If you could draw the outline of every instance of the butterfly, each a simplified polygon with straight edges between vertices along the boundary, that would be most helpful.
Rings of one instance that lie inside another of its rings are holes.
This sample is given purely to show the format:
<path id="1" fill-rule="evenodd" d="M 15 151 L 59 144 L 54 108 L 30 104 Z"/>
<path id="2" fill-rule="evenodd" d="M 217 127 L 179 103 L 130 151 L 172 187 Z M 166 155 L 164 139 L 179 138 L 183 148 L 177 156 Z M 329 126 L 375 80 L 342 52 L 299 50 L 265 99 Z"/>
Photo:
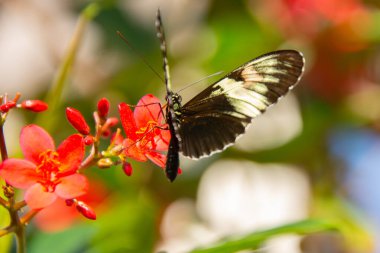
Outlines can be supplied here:
<path id="1" fill-rule="evenodd" d="M 234 70 L 206 88 L 182 106 L 180 95 L 172 91 L 170 77 L 165 36 L 160 11 L 158 10 L 155 24 L 162 54 L 166 88 L 166 99 L 167 103 L 166 112 L 166 119 L 171 136 L 169 143 L 165 172 L 168 179 L 173 182 L 178 172 L 180 151 L 184 156 L 194 159 L 205 157 L 221 151 L 234 144 L 237 138 L 243 134 L 254 118 L 265 112 L 267 108 L 275 103 L 297 84 L 303 74 L 305 61 L 302 53 L 294 50 L 282 50 L 270 52 L 253 59 Z"/>

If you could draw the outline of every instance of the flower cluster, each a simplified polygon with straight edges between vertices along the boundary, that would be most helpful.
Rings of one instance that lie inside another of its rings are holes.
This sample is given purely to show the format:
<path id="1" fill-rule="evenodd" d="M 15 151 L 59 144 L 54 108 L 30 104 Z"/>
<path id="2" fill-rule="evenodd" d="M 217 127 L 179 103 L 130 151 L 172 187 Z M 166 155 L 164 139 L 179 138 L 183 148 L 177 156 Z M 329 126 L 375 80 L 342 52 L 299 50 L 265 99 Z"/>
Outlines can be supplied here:
<path id="1" fill-rule="evenodd" d="M 96 213 L 89 204 L 96 206 L 105 194 L 99 194 L 99 190 L 89 191 L 91 183 L 83 173 L 85 169 L 95 165 L 102 169 L 121 164 L 124 172 L 129 177 L 132 173 L 132 167 L 128 159 L 144 162 L 150 160 L 161 168 L 165 168 L 166 158 L 166 153 L 170 139 L 170 132 L 164 118 L 161 104 L 157 98 L 152 95 L 145 95 L 140 99 L 133 112 L 130 105 L 121 102 L 118 106 L 121 124 L 126 136 L 122 136 L 119 129 L 112 129 L 120 121 L 116 118 L 108 116 L 110 108 L 110 102 L 104 98 L 100 99 L 94 113 L 95 129 L 94 134 L 85 118 L 79 110 L 71 107 L 66 108 L 66 118 L 77 132 L 69 136 L 56 148 L 53 137 L 42 127 L 32 124 L 22 128 L 20 136 L 20 145 L 24 158 L 9 158 L 5 156 L 0 164 L 0 177 L 6 181 L 5 194 L 9 199 L 14 199 L 14 192 L 12 187 L 25 190 L 23 201 L 14 204 L 13 200 L 8 203 L 10 210 L 18 211 L 22 207 L 26 205 L 31 209 L 31 215 L 25 215 L 25 222 L 37 213 L 36 220 L 38 226 L 47 231 L 54 231 L 64 228 L 72 223 L 78 212 L 88 219 L 96 219 Z M 25 100 L 18 104 L 19 94 L 14 99 L 9 101 L 6 99 L 1 101 L 0 110 L 3 124 L 9 111 L 14 108 L 20 108 L 40 113 L 48 108 L 44 102 L 37 100 Z M 110 139 L 107 150 L 101 151 L 100 142 L 102 138 Z M 86 147 L 91 148 L 89 153 L 86 157 Z M 6 149 L 1 145 L 2 156 Z M 90 196 L 99 196 L 96 198 Z"/>

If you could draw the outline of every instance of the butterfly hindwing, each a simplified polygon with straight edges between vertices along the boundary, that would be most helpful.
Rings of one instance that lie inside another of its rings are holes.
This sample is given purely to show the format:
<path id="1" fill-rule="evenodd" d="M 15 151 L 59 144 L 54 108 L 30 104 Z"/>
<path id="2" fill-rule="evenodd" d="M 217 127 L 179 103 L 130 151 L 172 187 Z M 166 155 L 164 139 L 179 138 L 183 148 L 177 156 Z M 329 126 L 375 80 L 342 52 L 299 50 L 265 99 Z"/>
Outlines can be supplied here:
<path id="1" fill-rule="evenodd" d="M 222 150 L 233 144 L 238 136 L 244 133 L 246 128 L 254 118 L 262 113 L 271 105 L 275 103 L 291 89 L 298 81 L 303 71 L 304 59 L 301 53 L 293 50 L 282 50 L 269 53 L 261 56 L 243 65 L 213 84 L 208 87 L 180 108 L 178 116 L 179 123 L 178 135 L 181 140 L 181 149 L 182 154 L 191 158 L 200 158 Z"/>

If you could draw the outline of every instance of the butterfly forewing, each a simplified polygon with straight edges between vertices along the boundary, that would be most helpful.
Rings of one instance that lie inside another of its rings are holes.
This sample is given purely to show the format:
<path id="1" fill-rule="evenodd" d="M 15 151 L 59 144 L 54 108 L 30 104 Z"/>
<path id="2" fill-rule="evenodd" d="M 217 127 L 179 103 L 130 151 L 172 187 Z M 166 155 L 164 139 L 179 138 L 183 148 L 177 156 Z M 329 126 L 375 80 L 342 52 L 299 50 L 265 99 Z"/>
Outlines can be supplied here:
<path id="1" fill-rule="evenodd" d="M 304 59 L 301 53 L 293 50 L 283 50 L 269 53 L 261 56 L 243 65 L 213 84 L 208 87 L 188 102 L 179 110 L 178 119 L 180 123 L 177 134 L 181 141 L 181 145 L 180 149 L 183 155 L 193 158 L 200 158 L 222 150 L 233 144 L 238 136 L 244 133 L 246 128 L 254 118 L 262 113 L 271 105 L 275 103 L 291 89 L 298 81 L 302 75 L 304 64 Z"/>

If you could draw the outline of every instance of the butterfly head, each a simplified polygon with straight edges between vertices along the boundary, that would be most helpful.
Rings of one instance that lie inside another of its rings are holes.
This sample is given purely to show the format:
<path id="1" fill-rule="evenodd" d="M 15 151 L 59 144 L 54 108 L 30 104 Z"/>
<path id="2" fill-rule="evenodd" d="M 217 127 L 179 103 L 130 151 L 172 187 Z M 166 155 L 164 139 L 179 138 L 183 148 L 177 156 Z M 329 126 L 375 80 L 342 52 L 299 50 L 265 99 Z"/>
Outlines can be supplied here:
<path id="1" fill-rule="evenodd" d="M 176 111 L 180 110 L 181 106 L 182 98 L 179 94 L 171 92 L 169 92 L 166 96 L 166 100 L 170 107 Z"/>
<path id="2" fill-rule="evenodd" d="M 177 111 L 181 108 L 182 97 L 179 94 L 175 93 L 173 93 L 172 98 L 173 104 L 173 108 L 176 112 Z"/>

